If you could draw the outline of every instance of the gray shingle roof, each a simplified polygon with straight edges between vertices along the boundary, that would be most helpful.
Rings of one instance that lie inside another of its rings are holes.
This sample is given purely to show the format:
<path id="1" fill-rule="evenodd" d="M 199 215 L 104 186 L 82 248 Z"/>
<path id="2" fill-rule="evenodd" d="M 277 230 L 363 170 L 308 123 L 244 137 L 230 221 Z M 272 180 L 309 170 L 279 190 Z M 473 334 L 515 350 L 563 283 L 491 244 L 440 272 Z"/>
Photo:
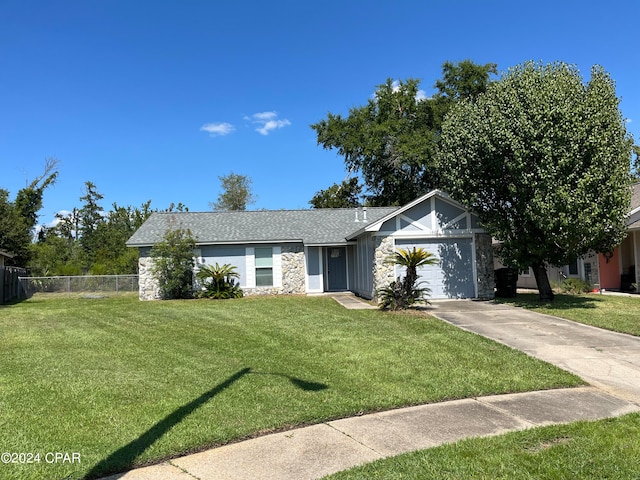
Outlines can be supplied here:
<path id="1" fill-rule="evenodd" d="M 638 209 L 640 209 L 640 183 L 635 183 L 632 187 L 632 191 L 631 206 L 630 211 L 633 212 Z M 632 215 L 627 225 L 629 229 L 637 230 L 640 229 L 640 220 L 637 219 L 637 213 Z"/>
<path id="2" fill-rule="evenodd" d="M 630 210 L 632 211 L 638 208 L 640 208 L 640 183 L 635 183 L 632 187 L 632 192 L 631 205 Z"/>
<path id="3" fill-rule="evenodd" d="M 127 242 L 127 246 L 150 246 L 162 239 L 166 231 L 172 228 L 189 229 L 199 244 L 249 243 L 256 242 L 302 242 L 308 245 L 335 244 L 345 243 L 348 236 L 366 224 L 371 223 L 398 209 L 398 207 L 368 207 L 367 212 L 367 220 L 363 222 L 363 211 L 358 212 L 359 222 L 355 222 L 356 216 L 355 209 L 321 209 L 299 210 L 224 212 L 165 212 L 152 214 Z"/>

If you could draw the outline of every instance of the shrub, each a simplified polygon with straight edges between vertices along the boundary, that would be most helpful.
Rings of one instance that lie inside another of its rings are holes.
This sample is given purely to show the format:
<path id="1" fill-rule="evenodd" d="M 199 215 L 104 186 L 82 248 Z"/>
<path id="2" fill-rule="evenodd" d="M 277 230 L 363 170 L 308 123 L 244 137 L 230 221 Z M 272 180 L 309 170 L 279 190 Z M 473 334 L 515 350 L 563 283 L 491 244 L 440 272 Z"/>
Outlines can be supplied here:
<path id="1" fill-rule="evenodd" d="M 243 293 L 236 279 L 239 278 L 239 274 L 235 271 L 236 267 L 229 264 L 219 265 L 217 262 L 214 267 L 208 265 L 201 267 L 200 271 L 196 274 L 196 278 L 202 282 L 203 290 L 197 292 L 196 296 L 200 298 L 222 299 L 241 298 Z"/>
<path id="2" fill-rule="evenodd" d="M 194 266 L 193 251 L 196 241 L 192 238 L 190 230 L 177 229 L 167 231 L 163 241 L 156 243 L 151 250 L 151 256 L 154 261 L 152 272 L 159 285 L 161 299 L 172 299 L 191 298 L 193 286 L 193 274 Z"/>
<path id="3" fill-rule="evenodd" d="M 425 287 L 419 289 L 417 285 L 408 292 L 405 292 L 402 279 L 398 276 L 397 280 L 392 282 L 386 287 L 377 290 L 377 294 L 379 302 L 379 307 L 382 309 L 396 310 L 405 309 L 417 302 L 421 301 L 425 301 L 425 297 L 429 294 L 430 289 Z"/>
<path id="4" fill-rule="evenodd" d="M 418 283 L 417 267 L 436 264 L 438 260 L 433 254 L 421 248 L 413 247 L 413 250 L 401 249 L 390 256 L 385 263 L 406 267 L 406 272 L 404 278 L 399 277 L 388 286 L 377 290 L 376 294 L 379 300 L 379 305 L 381 309 L 389 309 L 394 310 L 405 309 L 419 301 L 424 301 L 430 290 L 425 287 L 419 287 L 423 282 Z"/>
<path id="5" fill-rule="evenodd" d="M 592 286 L 587 282 L 578 278 L 566 278 L 560 283 L 559 288 L 563 293 L 574 294 L 588 293 L 592 291 Z"/>

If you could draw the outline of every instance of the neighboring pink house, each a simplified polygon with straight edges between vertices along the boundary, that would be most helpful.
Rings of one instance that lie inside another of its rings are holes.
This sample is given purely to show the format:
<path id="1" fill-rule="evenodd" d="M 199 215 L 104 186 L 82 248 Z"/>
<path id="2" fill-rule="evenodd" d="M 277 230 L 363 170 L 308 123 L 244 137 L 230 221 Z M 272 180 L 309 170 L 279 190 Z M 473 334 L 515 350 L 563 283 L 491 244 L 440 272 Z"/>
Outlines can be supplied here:
<path id="1" fill-rule="evenodd" d="M 638 290 L 631 285 L 640 283 L 640 183 L 635 183 L 633 187 L 631 206 L 627 222 L 628 228 L 628 234 L 619 247 L 614 250 L 613 254 L 610 258 L 606 258 L 603 254 L 598 254 L 599 278 L 600 288 L 627 291 Z"/>

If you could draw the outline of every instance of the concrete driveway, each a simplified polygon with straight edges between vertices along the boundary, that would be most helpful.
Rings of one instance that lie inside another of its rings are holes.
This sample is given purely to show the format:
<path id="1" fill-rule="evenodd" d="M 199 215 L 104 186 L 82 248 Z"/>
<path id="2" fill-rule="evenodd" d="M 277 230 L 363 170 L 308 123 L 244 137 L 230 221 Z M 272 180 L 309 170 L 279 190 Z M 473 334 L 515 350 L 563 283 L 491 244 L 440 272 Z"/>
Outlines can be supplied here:
<path id="1" fill-rule="evenodd" d="M 425 310 L 435 317 L 464 329 L 492 339 L 572 372 L 604 391 L 640 405 L 640 337 L 617 333 L 534 312 L 521 308 L 498 304 L 491 301 L 450 300 L 446 301 L 434 301 Z M 640 298 L 638 304 L 638 319 L 640 322 Z"/>

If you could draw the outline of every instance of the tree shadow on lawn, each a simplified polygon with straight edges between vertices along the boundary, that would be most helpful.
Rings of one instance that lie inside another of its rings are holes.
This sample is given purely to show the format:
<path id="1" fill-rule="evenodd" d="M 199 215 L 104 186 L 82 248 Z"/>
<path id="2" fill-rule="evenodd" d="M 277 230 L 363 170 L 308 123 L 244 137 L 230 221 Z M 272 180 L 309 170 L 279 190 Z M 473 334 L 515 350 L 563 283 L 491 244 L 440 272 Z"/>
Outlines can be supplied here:
<path id="1" fill-rule="evenodd" d="M 167 432 L 195 410 L 248 374 L 271 375 L 286 378 L 296 387 L 306 391 L 319 391 L 329 388 L 325 384 L 304 380 L 284 374 L 252 371 L 252 368 L 244 368 L 190 402 L 180 407 L 156 424 L 133 441 L 117 450 L 94 466 L 87 474 L 85 478 L 97 478 L 112 473 L 121 472 L 132 466 L 136 459 Z"/>
<path id="2" fill-rule="evenodd" d="M 568 294 L 555 294 L 553 302 L 542 302 L 537 293 L 518 293 L 515 299 L 511 298 L 495 298 L 496 303 L 503 303 L 534 310 L 558 310 L 581 309 L 595 309 L 599 303 L 603 301 L 598 294 L 570 295 Z"/>

